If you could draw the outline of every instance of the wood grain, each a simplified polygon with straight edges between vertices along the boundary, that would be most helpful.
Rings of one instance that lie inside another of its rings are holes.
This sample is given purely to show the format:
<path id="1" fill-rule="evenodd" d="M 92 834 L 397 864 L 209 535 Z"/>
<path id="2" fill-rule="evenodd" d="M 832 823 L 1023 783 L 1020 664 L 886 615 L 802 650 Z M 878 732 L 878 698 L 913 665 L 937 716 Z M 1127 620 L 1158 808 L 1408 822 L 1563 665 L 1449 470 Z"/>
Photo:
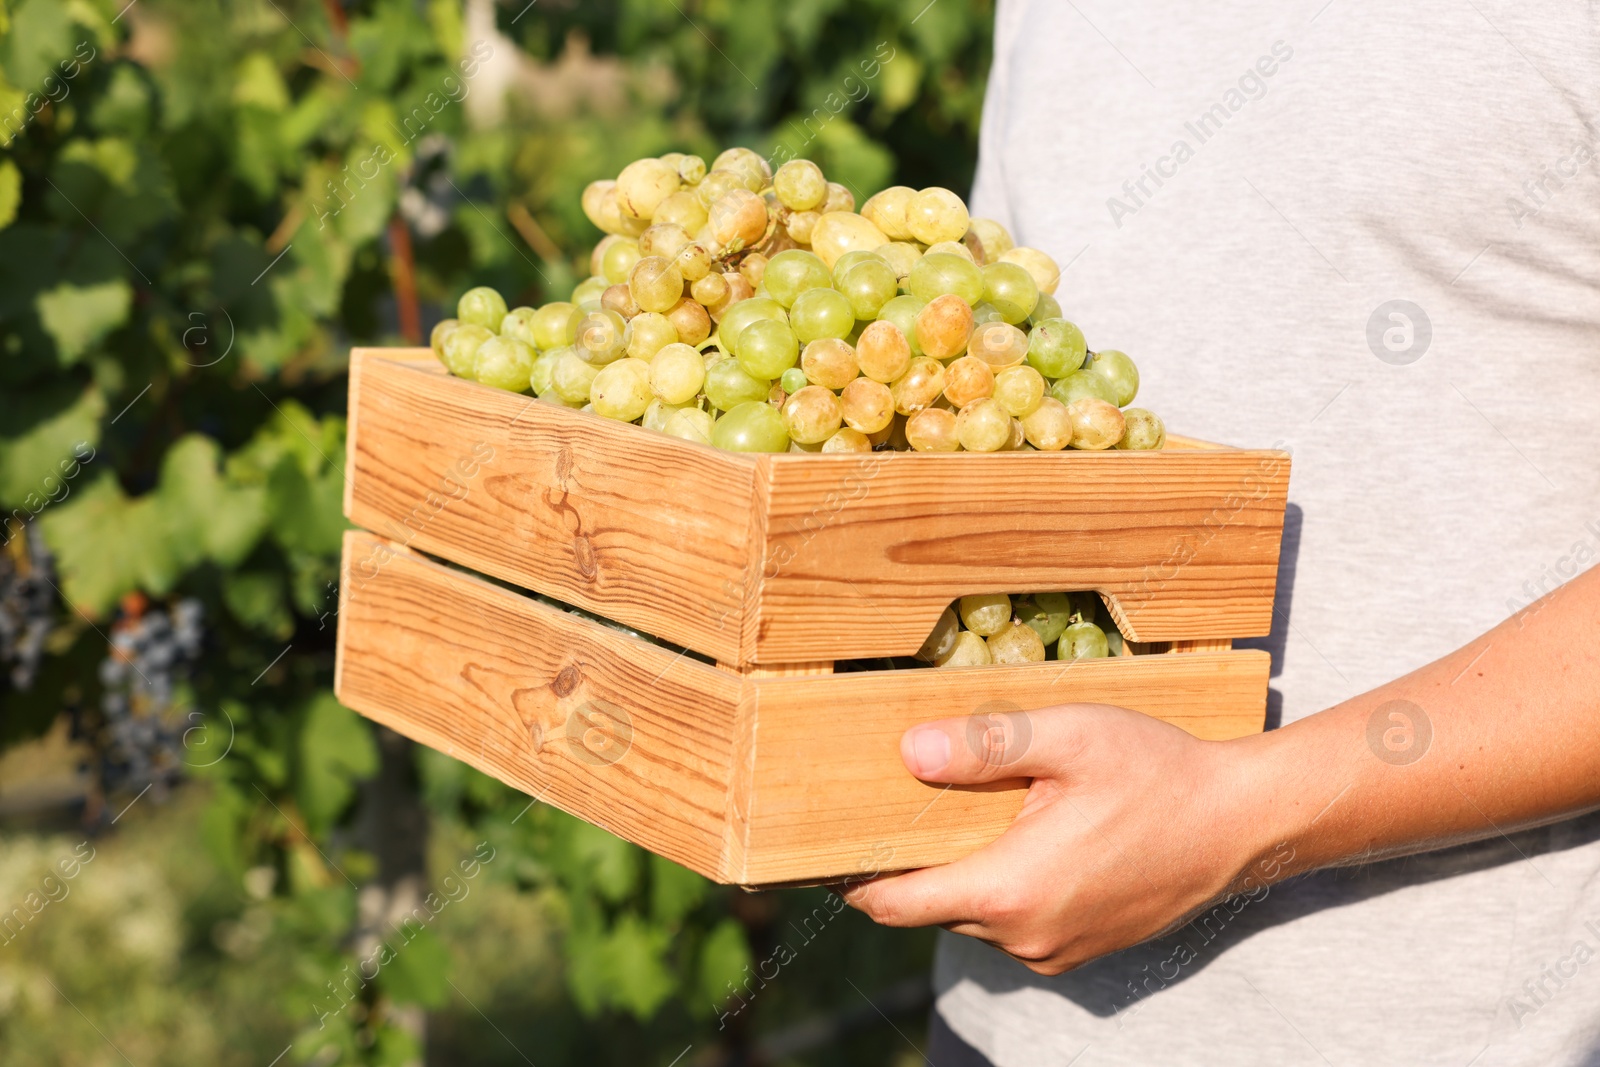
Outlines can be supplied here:
<path id="1" fill-rule="evenodd" d="M 1268 633 L 1290 460 L 1283 452 L 1228 449 L 1172 435 L 1163 452 L 737 456 L 450 377 L 426 349 L 354 352 L 346 511 L 352 521 L 397 541 L 579 606 L 740 667 L 909 654 L 918 648 L 946 603 L 968 593 L 1098 589 L 1127 636 L 1149 642 Z"/>
<path id="2" fill-rule="evenodd" d="M 404 544 L 562 600 L 720 659 L 738 660 L 752 516 L 756 512 L 754 464 L 747 459 L 451 377 L 434 360 L 418 361 L 419 350 L 402 350 L 397 360 L 386 350 L 358 350 L 353 357 L 347 516 L 352 522 Z"/>
<path id="3" fill-rule="evenodd" d="M 825 646 L 837 659 L 908 654 L 919 646 L 943 608 L 958 596 L 975 593 L 1097 590 L 1127 637 L 1144 642 L 1268 633 L 1289 471 L 1289 459 L 1281 453 L 1218 449 L 1165 452 L 962 454 L 883 454 L 770 458 L 767 533 L 756 642 L 748 657 L 759 663 L 810 659 Z"/>
<path id="4" fill-rule="evenodd" d="M 359 712 L 522 790 L 719 881 L 751 884 L 822 880 L 950 861 L 993 839 L 1008 825 L 1022 799 L 1017 784 L 943 791 L 910 778 L 898 758 L 898 737 L 910 724 L 948 716 L 1088 700 L 1120 703 L 1159 716 L 1207 739 L 1237 736 L 1261 729 L 1269 658 L 1262 652 L 1195 653 L 1011 667 L 774 676 L 758 666 L 738 673 L 696 661 L 453 569 L 370 534 L 352 530 L 345 539 L 335 688 L 340 700 Z"/>
<path id="5" fill-rule="evenodd" d="M 1137 657 L 1021 666 L 857 673 L 823 677 L 752 680 L 756 737 L 748 806 L 741 825 L 743 866 L 732 872 L 736 882 L 758 884 L 841 878 L 944 863 L 982 847 L 1007 828 L 1023 802 L 1023 783 L 948 788 L 921 783 L 904 771 L 899 754 L 900 734 L 913 724 L 951 716 L 1036 708 L 1071 702 L 1110 702 L 1154 715 L 1205 739 L 1222 740 L 1262 730 L 1270 656 L 1257 651 Z"/>
<path id="6" fill-rule="evenodd" d="M 536 797 L 715 879 L 726 880 L 729 778 L 734 763 L 742 682 L 739 678 L 435 563 L 354 530 L 345 536 L 335 691 L 346 706 Z M 364 577 L 350 566 L 361 559 L 381 561 L 374 574 Z"/>

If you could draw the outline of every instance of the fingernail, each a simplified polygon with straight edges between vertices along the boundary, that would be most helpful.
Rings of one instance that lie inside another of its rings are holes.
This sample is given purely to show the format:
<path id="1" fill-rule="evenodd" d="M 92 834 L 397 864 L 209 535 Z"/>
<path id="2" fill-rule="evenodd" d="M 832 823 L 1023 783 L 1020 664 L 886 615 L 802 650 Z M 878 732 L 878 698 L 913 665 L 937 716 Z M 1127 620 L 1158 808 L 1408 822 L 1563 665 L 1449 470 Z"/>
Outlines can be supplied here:
<path id="1" fill-rule="evenodd" d="M 942 731 L 931 727 L 913 731 L 911 748 L 915 765 L 914 772 L 923 776 L 940 771 L 946 767 L 950 760 L 951 750 L 949 737 Z"/>

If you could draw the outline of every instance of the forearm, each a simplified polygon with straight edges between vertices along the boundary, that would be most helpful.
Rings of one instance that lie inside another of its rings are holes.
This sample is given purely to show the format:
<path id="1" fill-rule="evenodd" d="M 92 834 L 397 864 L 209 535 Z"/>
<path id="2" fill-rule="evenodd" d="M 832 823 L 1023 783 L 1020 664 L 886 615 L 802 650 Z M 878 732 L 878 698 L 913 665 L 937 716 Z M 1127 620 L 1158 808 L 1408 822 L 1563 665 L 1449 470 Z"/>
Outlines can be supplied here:
<path id="1" fill-rule="evenodd" d="M 1469 645 L 1405 677 L 1280 730 L 1241 742 L 1241 825 L 1261 857 L 1294 855 L 1278 875 L 1429 849 L 1549 822 L 1600 806 L 1600 570 L 1584 574 Z"/>

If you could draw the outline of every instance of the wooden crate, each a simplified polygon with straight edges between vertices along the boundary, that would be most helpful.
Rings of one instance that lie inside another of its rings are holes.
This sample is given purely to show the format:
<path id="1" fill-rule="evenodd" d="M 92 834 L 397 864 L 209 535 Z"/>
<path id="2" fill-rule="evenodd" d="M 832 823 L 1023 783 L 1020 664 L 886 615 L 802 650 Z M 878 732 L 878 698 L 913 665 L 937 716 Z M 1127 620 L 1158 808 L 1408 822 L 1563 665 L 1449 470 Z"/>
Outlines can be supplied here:
<path id="1" fill-rule="evenodd" d="M 730 664 L 787 664 L 908 654 L 918 649 L 942 609 L 961 594 L 1091 590 L 1100 592 L 1125 636 L 1140 643 L 1268 634 L 1290 463 L 1283 452 L 1230 449 L 1174 437 L 1164 451 L 970 454 L 758 455 L 726 453 L 450 377 L 427 349 L 357 350 L 352 357 L 345 510 L 352 523 L 405 545 L 562 600 Z"/>
<path id="2" fill-rule="evenodd" d="M 718 881 L 754 884 L 812 881 L 947 862 L 997 837 L 1020 808 L 1023 783 L 947 789 L 918 782 L 900 764 L 899 736 L 914 723 L 951 715 L 1081 701 L 1108 701 L 1153 714 L 1209 739 L 1239 736 L 1261 729 L 1269 659 L 1259 651 L 1184 652 L 1071 663 L 785 676 L 735 672 L 644 642 L 354 530 L 345 542 L 336 688 L 342 702 L 395 730 Z M 368 575 L 357 564 L 372 558 L 385 561 Z"/>
<path id="3" fill-rule="evenodd" d="M 336 690 L 347 706 L 544 800 L 722 882 L 761 885 L 827 880 L 946 862 L 993 840 L 1017 813 L 1025 782 L 949 788 L 919 783 L 900 764 L 898 738 L 909 725 L 951 715 L 1083 701 L 1117 702 L 1217 740 L 1262 729 L 1269 661 L 1263 652 L 1229 650 L 1231 638 L 1268 632 L 1289 461 L 1283 453 L 1232 450 L 1176 438 L 1167 452 L 969 455 L 759 456 L 728 454 L 448 377 L 426 350 L 360 350 L 353 357 L 345 512 L 360 527 L 345 537 Z M 912 653 L 950 600 L 966 593 L 1098 589 L 1138 654 L 1105 661 L 831 674 L 833 660 Z M 703 655 L 671 651 L 427 558 L 422 552 L 605 616 Z"/>

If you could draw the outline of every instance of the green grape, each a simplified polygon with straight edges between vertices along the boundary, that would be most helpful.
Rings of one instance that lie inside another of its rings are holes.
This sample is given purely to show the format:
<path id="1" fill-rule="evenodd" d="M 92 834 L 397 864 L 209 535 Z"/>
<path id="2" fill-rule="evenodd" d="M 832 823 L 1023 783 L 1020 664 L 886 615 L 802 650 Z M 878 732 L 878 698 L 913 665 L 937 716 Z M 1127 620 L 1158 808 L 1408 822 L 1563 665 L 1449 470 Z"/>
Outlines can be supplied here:
<path id="1" fill-rule="evenodd" d="M 808 160 L 797 159 L 788 161 L 779 167 L 772 180 L 773 190 L 778 200 L 786 207 L 793 211 L 809 211 L 821 205 L 827 197 L 827 181 L 821 169 L 814 163 Z"/>
<path id="2" fill-rule="evenodd" d="M 599 273 L 609 285 L 627 282 L 635 265 L 643 256 L 637 241 L 626 238 L 619 238 L 602 254 Z"/>
<path id="3" fill-rule="evenodd" d="M 739 335 L 735 351 L 736 359 L 752 377 L 770 381 L 779 377 L 783 372 L 797 363 L 799 356 L 799 340 L 788 324 L 772 319 L 759 319 L 744 328 Z"/>
<path id="4" fill-rule="evenodd" d="M 957 241 L 943 241 L 930 245 L 923 255 L 934 254 L 953 254 L 977 265 L 977 261 L 972 252 L 964 243 Z"/>
<path id="5" fill-rule="evenodd" d="M 1021 419 L 1026 441 L 1039 451 L 1058 451 L 1068 447 L 1072 437 L 1072 421 L 1066 406 L 1053 396 L 1045 396 L 1032 412 Z"/>
<path id="6" fill-rule="evenodd" d="M 859 376 L 860 371 L 854 347 L 843 340 L 831 338 L 823 338 L 807 344 L 802 354 L 801 367 L 808 383 L 814 383 L 836 391 L 845 388 Z"/>
<path id="7" fill-rule="evenodd" d="M 992 304 L 986 301 L 979 303 L 973 307 L 973 317 L 975 325 L 980 325 L 997 322 L 1007 322 L 1006 317 Z"/>
<path id="8" fill-rule="evenodd" d="M 644 428 L 660 432 L 666 432 L 667 423 L 676 412 L 695 407 L 692 403 L 680 404 L 676 405 L 667 403 L 657 398 L 650 402 L 638 423 Z"/>
<path id="9" fill-rule="evenodd" d="M 514 338 L 537 350 L 539 344 L 533 338 L 533 316 L 539 313 L 528 307 L 515 307 L 506 312 L 506 317 L 501 320 L 501 338 Z"/>
<path id="10" fill-rule="evenodd" d="M 625 349 L 628 356 L 649 361 L 664 347 L 679 342 L 678 330 L 667 316 L 654 312 L 641 312 L 625 324 Z"/>
<path id="11" fill-rule="evenodd" d="M 1114 404 L 1095 397 L 1081 397 L 1067 405 L 1067 412 L 1072 422 L 1073 433 L 1071 443 L 1071 448 L 1083 450 L 1102 450 L 1112 448 L 1125 434 L 1125 419 L 1122 413 Z"/>
<path id="12" fill-rule="evenodd" d="M 763 400 L 740 403 L 726 412 L 716 423 L 712 431 L 712 444 L 727 451 L 757 452 L 785 452 L 789 450 L 790 440 L 781 413 Z"/>
<path id="13" fill-rule="evenodd" d="M 833 284 L 835 288 L 842 288 L 840 283 L 847 272 L 861 262 L 879 262 L 888 267 L 888 263 L 878 252 L 863 250 L 853 250 L 844 253 L 834 263 L 832 269 Z"/>
<path id="14" fill-rule="evenodd" d="M 723 315 L 719 323 L 718 334 L 722 347 L 730 354 L 737 349 L 740 335 L 749 324 L 762 319 L 768 319 L 788 323 L 788 316 L 785 307 L 771 298 L 752 297 L 733 304 Z"/>
<path id="15" fill-rule="evenodd" d="M 1057 318 L 1063 318 L 1063 312 L 1057 299 L 1052 295 L 1041 292 L 1034 309 L 1028 320 L 1030 325 L 1036 325 L 1047 320 Z"/>
<path id="16" fill-rule="evenodd" d="M 576 324 L 573 350 L 584 360 L 596 366 L 603 366 L 623 357 L 625 353 L 627 336 L 627 324 L 621 315 L 614 311 L 602 309 L 585 313 Z"/>
<path id="17" fill-rule="evenodd" d="M 971 307 L 956 294 L 946 294 L 933 299 L 919 311 L 915 321 L 915 334 L 918 345 L 926 354 L 940 360 L 953 358 L 966 350 L 974 332 Z M 1010 328 L 1001 323 L 999 329 Z M 983 352 L 973 352 L 981 358 Z"/>
<path id="18" fill-rule="evenodd" d="M 877 318 L 883 306 L 896 297 L 898 290 L 898 280 L 889 265 L 871 253 L 861 253 L 872 258 L 858 260 L 843 272 L 835 271 L 835 286 L 846 298 L 857 320 L 869 321 Z M 855 253 L 840 258 L 842 263 Z"/>
<path id="19" fill-rule="evenodd" d="M 909 199 L 905 209 L 906 224 L 914 237 L 924 244 L 930 245 L 943 241 L 960 241 L 967 231 L 970 219 L 968 211 L 961 198 L 949 190 L 938 187 L 930 187 L 922 190 Z"/>
<path id="20" fill-rule="evenodd" d="M 605 291 L 612 283 L 602 276 L 593 276 L 579 283 L 574 289 L 570 298 L 570 302 L 575 308 L 583 309 L 585 304 L 598 303 Z"/>
<path id="21" fill-rule="evenodd" d="M 603 417 L 625 422 L 633 422 L 644 414 L 653 397 L 650 387 L 650 364 L 641 359 L 623 358 L 602 368 L 591 385 L 590 398 L 595 413 Z"/>
<path id="22" fill-rule="evenodd" d="M 679 175 L 682 181 L 690 185 L 696 185 L 705 179 L 707 172 L 707 165 L 701 156 L 691 154 L 683 156 L 678 162 L 677 167 Z"/>
<path id="23" fill-rule="evenodd" d="M 862 204 L 860 214 L 871 221 L 892 241 L 910 241 L 913 236 L 907 222 L 907 210 L 911 201 L 917 194 L 917 190 L 904 186 L 892 186 L 877 193 Z"/>
<path id="24" fill-rule="evenodd" d="M 959 601 L 958 612 L 963 623 L 968 630 L 984 638 L 994 635 L 1010 624 L 1013 614 L 1010 598 L 1005 594 L 984 594 L 961 597 Z"/>
<path id="25" fill-rule="evenodd" d="M 785 308 L 791 308 L 801 293 L 811 289 L 830 287 L 832 275 L 824 261 L 814 253 L 799 249 L 790 249 L 773 256 L 766 264 L 762 282 L 770 296 Z"/>
<path id="26" fill-rule="evenodd" d="M 863 434 L 875 434 L 888 428 L 894 420 L 894 403 L 891 390 L 887 385 L 866 377 L 859 377 L 845 385 L 839 397 L 843 421 L 851 428 Z"/>
<path id="27" fill-rule="evenodd" d="M 681 182 L 676 166 L 654 158 L 644 158 L 631 163 L 618 175 L 616 187 L 619 209 L 624 216 L 637 220 L 650 220 L 660 202 L 680 188 Z"/>
<path id="28" fill-rule="evenodd" d="M 929 357 L 917 357 L 912 359 L 906 372 L 891 384 L 891 393 L 897 414 L 911 415 L 927 408 L 935 402 L 944 390 L 946 382 L 944 366 L 937 360 Z"/>
<path id="29" fill-rule="evenodd" d="M 1158 450 L 1164 446 L 1165 436 L 1164 423 L 1157 415 L 1145 409 L 1139 408 L 1128 408 L 1123 411 L 1126 424 L 1124 434 L 1115 447 L 1122 450 Z"/>
<path id="30" fill-rule="evenodd" d="M 487 287 L 478 287 L 465 292 L 458 302 L 457 317 L 461 322 L 485 327 L 492 332 L 498 332 L 501 324 L 507 313 L 507 305 L 503 297 L 495 290 Z"/>
<path id="31" fill-rule="evenodd" d="M 943 408 L 928 407 L 914 413 L 906 419 L 904 430 L 907 443 L 912 450 L 920 452 L 954 452 L 960 449 L 956 414 Z"/>
<path id="32" fill-rule="evenodd" d="M 681 404 L 693 400 L 699 393 L 706 380 L 707 370 L 701 354 L 690 345 L 674 343 L 661 348 L 650 363 L 650 386 L 655 396 L 668 404 Z"/>
<path id="33" fill-rule="evenodd" d="M 827 440 L 841 427 L 841 408 L 837 397 L 825 387 L 808 385 L 798 390 L 785 401 L 782 410 L 783 423 L 792 441 L 802 444 L 821 444 Z"/>
<path id="34" fill-rule="evenodd" d="M 1043 641 L 1033 628 L 1027 625 L 1010 623 L 1005 629 L 987 639 L 992 662 L 998 664 L 1016 664 L 1045 661 L 1046 649 Z"/>
<path id="35" fill-rule="evenodd" d="M 782 373 L 779 379 L 780 385 L 786 394 L 792 395 L 810 384 L 804 371 L 799 367 L 792 367 Z"/>
<path id="36" fill-rule="evenodd" d="M 830 454 L 837 453 L 867 453 L 873 450 L 872 443 L 867 436 L 849 427 L 842 427 L 824 442 L 820 449 L 822 453 Z"/>
<path id="37" fill-rule="evenodd" d="M 662 313 L 670 310 L 682 297 L 684 283 L 681 273 L 671 259 L 652 256 L 639 259 L 635 264 L 628 278 L 628 290 L 633 299 L 643 311 Z"/>
<path id="38" fill-rule="evenodd" d="M 668 417 L 663 431 L 672 436 L 702 444 L 711 445 L 714 420 L 710 413 L 695 407 L 686 407 L 675 412 Z"/>
<path id="39" fill-rule="evenodd" d="M 748 374 L 737 359 L 719 359 L 707 367 L 703 391 L 712 405 L 719 410 L 728 411 L 743 402 L 752 401 L 765 402 L 770 391 L 771 381 L 755 378 Z"/>
<path id="40" fill-rule="evenodd" d="M 450 332 L 462 323 L 457 319 L 447 318 L 436 324 L 430 333 L 430 345 L 436 356 L 443 364 L 444 361 L 444 343 Z"/>
<path id="41" fill-rule="evenodd" d="M 1092 622 L 1082 621 L 1068 625 L 1059 640 L 1057 647 L 1057 659 L 1067 661 L 1083 659 L 1106 658 L 1110 652 L 1106 632 Z"/>
<path id="42" fill-rule="evenodd" d="M 568 404 L 588 404 L 590 389 L 601 368 L 584 360 L 575 349 L 567 348 L 555 364 L 552 376 L 552 384 L 555 395 Z"/>
<path id="43" fill-rule="evenodd" d="M 978 399 L 994 395 L 995 373 L 987 363 L 975 356 L 967 355 L 954 360 L 945 367 L 945 397 L 957 410 Z"/>
<path id="44" fill-rule="evenodd" d="M 963 448 L 970 452 L 996 452 L 1006 448 L 1012 441 L 1012 417 L 994 398 L 985 398 L 973 402 L 957 412 L 957 434 Z"/>
<path id="45" fill-rule="evenodd" d="M 1065 595 L 1057 593 L 1044 593 L 1014 599 L 1014 612 L 1023 624 L 1033 629 L 1045 646 L 1056 643 L 1071 621 L 1071 607 L 1069 599 Z"/>
<path id="46" fill-rule="evenodd" d="M 1070 407 L 1073 401 L 1085 397 L 1092 397 L 1113 403 L 1114 395 L 1112 384 L 1105 378 L 1079 369 L 1058 379 L 1051 385 L 1050 395 L 1062 403 Z"/>
<path id="47" fill-rule="evenodd" d="M 483 384 L 517 393 L 526 392 L 529 388 L 531 372 L 537 352 L 525 342 L 511 337 L 492 337 L 480 345 L 474 357 L 473 378 Z"/>
<path id="48" fill-rule="evenodd" d="M 543 352 L 572 344 L 576 322 L 576 307 L 569 302 L 558 301 L 545 305 L 534 312 L 529 324 L 533 339 L 531 343 Z"/>
<path id="49" fill-rule="evenodd" d="M 1022 365 L 1001 370 L 995 376 L 993 396 L 1010 415 L 1017 418 L 1025 418 L 1039 406 L 1044 396 L 1046 384 L 1042 375 L 1033 367 Z"/>
<path id="50" fill-rule="evenodd" d="M 1039 292 L 1037 284 L 1027 270 L 1015 263 L 997 262 L 984 267 L 982 271 L 984 282 L 984 300 L 999 310 L 1007 322 L 1015 325 L 1025 322 L 1032 313 L 1038 302 Z"/>
<path id="51" fill-rule="evenodd" d="M 985 665 L 992 663 L 988 646 L 983 637 L 969 630 L 958 633 L 955 641 L 949 652 L 935 662 L 936 668 L 948 668 Z"/>
<path id="52" fill-rule="evenodd" d="M 898 279 L 907 279 L 914 268 L 920 261 L 923 254 L 919 246 L 912 243 L 896 241 L 887 243 L 873 250 L 878 255 L 886 261 L 894 271 Z"/>
<path id="53" fill-rule="evenodd" d="M 910 345 L 910 355 L 915 356 L 925 355 L 916 338 L 916 320 L 926 301 L 910 295 L 902 295 L 894 298 L 883 305 L 878 314 L 878 320 L 892 322 L 906 338 Z"/>
<path id="54" fill-rule="evenodd" d="M 446 335 L 443 342 L 443 361 L 452 374 L 462 378 L 471 379 L 473 375 L 474 359 L 480 346 L 496 335 L 486 327 L 473 323 L 462 323 Z"/>
<path id="55" fill-rule="evenodd" d="M 638 246 L 642 257 L 660 256 L 673 261 L 691 241 L 690 233 L 682 227 L 672 223 L 658 222 L 646 230 L 638 240 Z"/>
<path id="56" fill-rule="evenodd" d="M 1047 378 L 1054 379 L 1063 378 L 1080 369 L 1086 355 L 1086 343 L 1082 331 L 1072 323 L 1059 317 L 1036 322 L 1029 334 L 1027 362 Z"/>
<path id="57" fill-rule="evenodd" d="M 950 253 L 938 253 L 923 256 L 912 269 L 907 278 L 907 287 L 910 294 L 925 304 L 945 294 L 956 294 L 969 305 L 977 304 L 984 299 L 984 274 L 972 261 Z"/>
<path id="58" fill-rule="evenodd" d="M 555 366 L 561 357 L 571 349 L 564 346 L 542 352 L 535 360 L 530 373 L 530 387 L 534 394 L 541 397 L 552 390 L 553 386 Z"/>
<path id="59" fill-rule="evenodd" d="M 1105 378 L 1112 384 L 1114 393 L 1110 401 L 1120 407 L 1124 407 L 1131 403 L 1137 394 L 1139 383 L 1139 374 L 1134 362 L 1124 353 L 1111 349 L 1094 354 L 1086 369 Z"/>
<path id="60" fill-rule="evenodd" d="M 790 325 L 802 344 L 824 338 L 844 338 L 854 328 L 857 318 L 850 302 L 845 295 L 831 288 L 815 288 L 803 292 L 794 302 L 790 310 Z"/>
<path id="61" fill-rule="evenodd" d="M 716 157 L 711 166 L 713 171 L 728 171 L 740 176 L 752 191 L 759 191 L 771 183 L 773 176 L 770 166 L 763 157 L 749 148 L 741 147 L 733 147 L 725 150 Z"/>
<path id="62" fill-rule="evenodd" d="M 960 630 L 959 621 L 953 609 L 948 606 L 940 615 L 927 639 L 915 654 L 915 658 L 927 662 L 933 662 L 946 655 L 953 649 Z"/>

